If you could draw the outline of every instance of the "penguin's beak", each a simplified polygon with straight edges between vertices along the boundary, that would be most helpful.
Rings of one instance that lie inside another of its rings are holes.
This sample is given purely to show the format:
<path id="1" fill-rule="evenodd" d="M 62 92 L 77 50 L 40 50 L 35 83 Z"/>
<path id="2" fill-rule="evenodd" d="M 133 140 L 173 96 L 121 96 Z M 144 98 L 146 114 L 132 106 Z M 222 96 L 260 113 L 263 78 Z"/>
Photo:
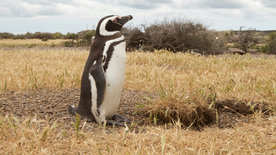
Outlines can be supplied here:
<path id="1" fill-rule="evenodd" d="M 119 25 L 123 25 L 132 19 L 134 18 L 130 15 L 127 16 L 124 16 L 116 18 L 116 23 L 121 24 Z"/>

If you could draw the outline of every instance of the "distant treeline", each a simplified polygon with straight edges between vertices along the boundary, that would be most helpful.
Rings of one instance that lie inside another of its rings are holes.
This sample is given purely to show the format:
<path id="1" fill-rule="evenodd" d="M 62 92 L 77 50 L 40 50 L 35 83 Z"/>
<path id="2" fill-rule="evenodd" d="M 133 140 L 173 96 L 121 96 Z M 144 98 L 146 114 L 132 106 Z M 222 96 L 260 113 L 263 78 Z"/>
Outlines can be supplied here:
<path id="1" fill-rule="evenodd" d="M 42 39 L 40 40 L 45 39 L 79 39 L 77 38 L 81 39 L 85 37 L 89 37 L 94 35 L 95 34 L 94 30 L 84 30 L 86 31 L 81 31 L 77 33 L 71 33 L 63 34 L 59 32 L 52 33 L 46 32 L 38 32 L 32 33 L 28 32 L 24 34 L 17 34 L 17 35 L 10 33 L 5 32 L 1 33 L 0 34 L 0 39 Z"/>
<path id="2" fill-rule="evenodd" d="M 64 36 L 68 36 L 67 35 L 63 35 L 63 34 L 59 32 L 53 33 L 38 32 L 32 33 L 28 32 L 25 34 L 19 34 L 15 35 L 11 33 L 3 32 L 5 33 L 0 33 L 0 39 L 62 39 L 66 37 Z M 68 35 L 69 37 L 70 33 L 68 33 Z"/>
<path id="3" fill-rule="evenodd" d="M 24 34 L 19 34 L 15 35 L 11 33 L 3 32 L 5 33 L 0 33 L 0 39 L 41 39 L 42 41 L 46 41 L 50 39 L 70 39 L 70 41 L 68 41 L 64 42 L 64 46 L 86 46 L 90 45 L 92 37 L 95 35 L 95 30 L 84 30 L 86 31 L 81 31 L 77 33 L 71 33 L 63 34 L 59 32 L 52 33 L 46 32 L 38 32 L 32 33 L 28 32 Z M 77 44 L 79 45 L 74 45 Z"/>
<path id="4" fill-rule="evenodd" d="M 230 48 L 239 49 L 243 54 L 248 52 L 257 51 L 276 54 L 276 31 L 258 31 L 254 29 L 245 29 L 242 27 L 237 31 L 220 31 L 208 30 L 207 26 L 199 23 L 190 22 L 182 19 L 175 19 L 173 20 L 166 20 L 147 26 L 143 25 L 139 27 L 127 28 L 123 28 L 122 32 L 126 36 L 127 44 L 127 49 L 130 51 L 140 50 L 138 51 L 151 51 L 163 49 L 174 52 L 194 52 L 202 54 L 221 54 L 227 52 Z M 89 46 L 95 33 L 95 30 L 86 30 L 76 33 L 71 33 L 63 34 L 59 32 L 53 33 L 47 33 L 39 32 L 14 35 L 10 33 L 0 33 L 0 39 L 39 39 L 46 41 L 49 39 L 70 39 L 64 42 L 64 46 L 68 47 Z"/>

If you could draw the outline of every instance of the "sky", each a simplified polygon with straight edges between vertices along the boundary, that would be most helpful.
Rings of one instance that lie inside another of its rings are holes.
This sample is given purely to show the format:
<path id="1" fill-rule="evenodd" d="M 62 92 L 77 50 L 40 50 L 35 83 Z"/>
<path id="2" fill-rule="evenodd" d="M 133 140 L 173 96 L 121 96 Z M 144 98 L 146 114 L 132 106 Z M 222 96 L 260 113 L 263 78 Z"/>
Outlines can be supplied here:
<path id="1" fill-rule="evenodd" d="M 249 29 L 266 30 L 276 30 L 276 0 L 0 0 L 0 32 L 8 32 L 16 34 L 20 34 L 28 32 L 60 32 L 64 33 L 71 32 L 75 33 L 84 30 L 93 29 L 97 26 L 97 22 L 103 17 L 107 15 L 120 15 L 118 16 L 131 15 L 134 17 L 132 21 L 127 24 L 127 27 L 139 27 L 143 25 L 149 25 L 156 22 L 164 20 L 177 19 L 191 21 L 205 25 L 210 29 L 219 31 L 224 30 L 238 30 L 242 25 Z"/>

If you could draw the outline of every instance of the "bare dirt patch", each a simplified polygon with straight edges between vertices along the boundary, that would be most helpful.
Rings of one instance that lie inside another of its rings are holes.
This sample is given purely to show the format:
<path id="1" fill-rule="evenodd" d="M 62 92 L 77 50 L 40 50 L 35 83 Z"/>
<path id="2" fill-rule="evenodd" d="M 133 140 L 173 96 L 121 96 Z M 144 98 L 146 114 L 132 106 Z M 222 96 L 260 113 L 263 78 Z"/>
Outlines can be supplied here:
<path id="1" fill-rule="evenodd" d="M 79 89 L 50 90 L 46 89 L 41 89 L 39 90 L 34 90 L 20 91 L 16 92 L 12 91 L 3 93 L 0 96 L 0 115 L 4 116 L 7 115 L 11 115 L 20 118 L 36 117 L 37 119 L 41 119 L 49 121 L 49 123 L 57 122 L 64 125 L 62 128 L 73 128 L 72 124 L 75 120 L 75 117 L 71 116 L 68 112 L 68 105 L 77 105 L 79 100 Z M 255 106 L 253 108 L 245 102 L 229 100 L 224 101 L 218 101 L 215 105 L 212 111 L 217 110 L 217 112 L 210 112 L 213 114 L 211 122 L 211 125 L 216 125 L 221 128 L 230 127 L 234 125 L 239 122 L 247 122 L 250 118 L 250 114 L 253 114 L 254 110 L 258 110 L 258 111 L 266 109 L 264 103 L 251 103 Z M 119 111 L 119 113 L 126 116 L 132 120 L 137 126 L 148 125 L 153 125 L 152 120 L 149 120 L 147 115 L 142 113 L 137 113 L 137 104 L 145 102 L 145 97 L 149 95 L 148 93 L 134 90 L 124 90 L 121 101 L 121 105 Z M 89 122 L 90 126 L 94 127 L 98 124 Z M 208 115 L 210 114 L 208 111 Z"/>
<path id="2" fill-rule="evenodd" d="M 0 95 L 0 115 L 13 115 L 14 117 L 21 118 L 35 117 L 38 119 L 44 119 L 52 123 L 56 121 L 60 124 L 64 124 L 64 128 L 73 128 L 72 124 L 75 120 L 75 117 L 74 117 L 68 113 L 68 105 L 78 105 L 79 99 L 79 90 L 77 89 L 53 90 L 41 89 L 39 90 L 30 90 L 15 92 L 14 91 L 6 92 Z M 142 125 L 145 122 L 146 118 L 140 118 L 142 117 L 134 114 L 136 103 L 142 102 L 144 93 L 132 90 L 125 90 L 122 97 L 121 101 L 122 103 L 120 108 L 119 113 L 128 117 L 132 120 Z M 92 123 L 95 125 L 97 123 Z"/>

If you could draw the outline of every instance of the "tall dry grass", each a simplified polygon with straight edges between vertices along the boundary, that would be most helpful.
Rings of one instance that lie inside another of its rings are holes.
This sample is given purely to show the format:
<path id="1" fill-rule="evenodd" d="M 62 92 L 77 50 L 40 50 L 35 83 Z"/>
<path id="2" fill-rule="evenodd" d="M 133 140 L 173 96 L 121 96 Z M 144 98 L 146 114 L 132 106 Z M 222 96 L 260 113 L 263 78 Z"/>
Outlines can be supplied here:
<path id="1" fill-rule="evenodd" d="M 264 57 L 255 57 L 251 55 L 239 56 L 241 55 L 233 55 L 211 56 L 205 57 L 182 53 L 174 54 L 164 51 L 160 51 L 153 53 L 128 53 L 128 60 L 126 78 L 127 76 L 126 87 L 140 90 L 159 92 L 164 95 L 176 96 L 177 98 L 186 97 L 195 93 L 205 96 L 216 92 L 217 98 L 226 99 L 233 98 L 243 100 L 254 100 L 262 102 L 267 102 L 274 103 L 276 100 L 276 59 Z"/>
<path id="2" fill-rule="evenodd" d="M 49 88 L 56 89 L 61 88 L 65 88 L 80 87 L 80 79 L 84 64 L 88 54 L 87 50 L 66 50 L 61 48 L 59 49 L 46 49 L 42 50 L 32 49 L 0 49 L 0 68 L 0 75 L 1 79 L 0 86 L 1 90 L 19 90 L 30 89 Z"/>
<path id="3" fill-rule="evenodd" d="M 276 139 L 275 130 L 276 119 L 274 115 L 263 119 L 261 114 L 256 113 L 250 123 L 240 123 L 232 128 L 226 129 L 206 128 L 201 132 L 185 130 L 176 122 L 174 128 L 166 129 L 166 126 L 145 126 L 139 131 L 122 128 L 107 131 L 103 126 L 84 134 L 81 128 L 78 135 L 75 130 L 67 130 L 57 123 L 51 124 L 44 120 L 38 120 L 34 118 L 23 119 L 14 117 L 0 117 L 0 153 L 15 154 L 89 154 L 204 154 L 274 154 L 276 148 L 275 143 Z M 148 99 L 148 108 L 158 110 L 179 104 L 192 107 L 197 104 L 206 104 L 208 99 L 234 99 L 261 102 L 265 102 L 275 107 L 276 88 L 275 79 L 276 62 L 275 58 L 230 55 L 202 57 L 188 54 L 174 54 L 164 51 L 157 51 L 153 53 L 139 53 L 135 52 L 127 54 L 127 61 L 125 89 L 134 89 L 149 92 L 158 97 Z M 61 48 L 40 50 L 30 49 L 0 49 L 0 91 L 23 91 L 27 89 L 36 89 L 45 88 L 49 89 L 72 88 L 79 88 L 81 73 L 89 51 L 81 50 L 65 50 Z"/>
<path id="4" fill-rule="evenodd" d="M 276 99 L 276 59 L 264 57 L 256 57 L 249 55 L 244 56 L 234 55 L 211 56 L 205 57 L 180 53 L 174 54 L 164 51 L 158 51 L 154 53 L 133 52 L 127 54 L 127 62 L 125 88 L 134 89 L 153 92 L 157 92 L 161 95 L 170 96 L 177 98 L 192 96 L 196 94 L 205 97 L 214 93 L 221 99 L 229 99 L 233 98 L 241 100 L 252 100 L 262 102 L 274 103 Z M 0 87 L 1 90 L 12 90 L 46 88 L 78 88 L 80 85 L 80 79 L 84 64 L 88 54 L 87 50 L 74 49 L 68 50 L 61 48 L 57 49 L 0 49 L 0 78 L 1 76 Z"/>

